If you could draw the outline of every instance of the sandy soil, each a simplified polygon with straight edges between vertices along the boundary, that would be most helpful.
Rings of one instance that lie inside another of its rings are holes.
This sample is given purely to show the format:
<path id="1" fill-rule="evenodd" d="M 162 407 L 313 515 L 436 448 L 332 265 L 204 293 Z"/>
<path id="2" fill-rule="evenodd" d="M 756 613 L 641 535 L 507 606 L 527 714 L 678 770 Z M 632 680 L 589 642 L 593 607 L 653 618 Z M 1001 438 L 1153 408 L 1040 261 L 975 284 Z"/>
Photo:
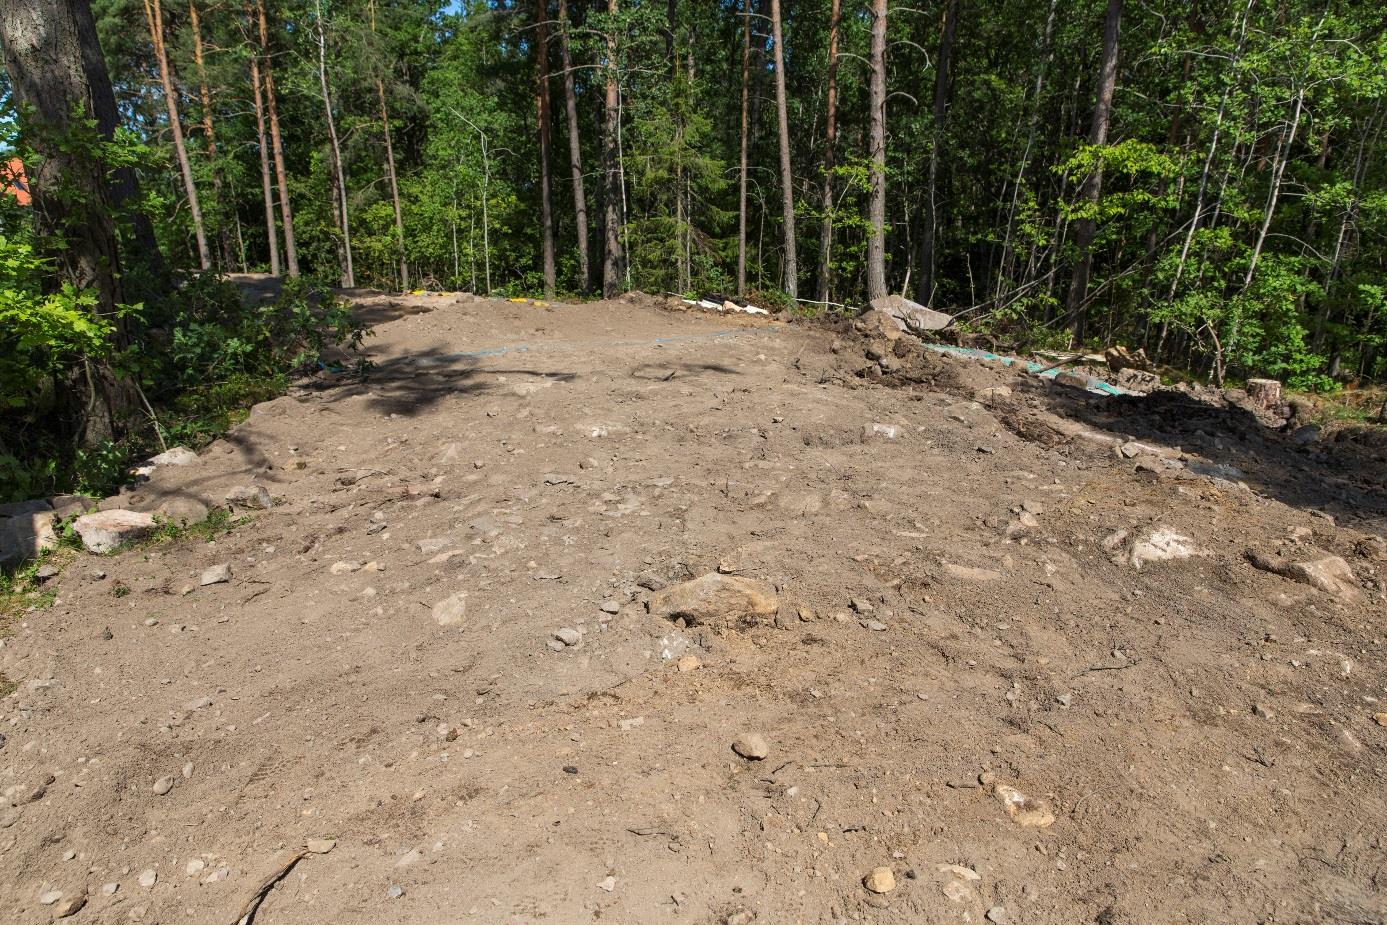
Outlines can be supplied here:
<path id="1" fill-rule="evenodd" d="M 377 369 L 368 383 L 311 382 L 264 406 L 189 466 L 164 468 L 118 503 L 149 510 L 173 496 L 220 504 L 231 487 L 262 484 L 276 501 L 210 543 L 187 537 L 72 562 L 56 580 L 58 603 L 8 628 L 0 669 L 19 686 L 0 703 L 0 921 L 41 923 L 87 899 L 68 921 L 232 924 L 262 881 L 305 846 L 312 846 L 258 906 L 256 923 L 982 923 L 1381 922 L 1387 919 L 1384 675 L 1382 448 L 1359 443 L 1299 445 L 1241 410 L 1173 396 L 1122 402 L 837 331 L 670 310 L 652 299 L 551 306 L 447 296 L 356 295 Z M 780 612 L 680 626 L 645 609 L 656 588 L 718 571 L 766 583 Z M 1252 566 L 1249 548 L 1304 561 L 1341 556 L 1351 580 L 1328 591 Z M 1161 533 L 1181 536 L 1189 558 L 1131 564 Z M 730 748 L 743 733 L 763 736 L 768 756 L 751 762 Z M 201 587 L 203 569 L 229 563 L 231 581 Z M 862 880 L 884 866 L 895 888 L 876 894 Z"/>

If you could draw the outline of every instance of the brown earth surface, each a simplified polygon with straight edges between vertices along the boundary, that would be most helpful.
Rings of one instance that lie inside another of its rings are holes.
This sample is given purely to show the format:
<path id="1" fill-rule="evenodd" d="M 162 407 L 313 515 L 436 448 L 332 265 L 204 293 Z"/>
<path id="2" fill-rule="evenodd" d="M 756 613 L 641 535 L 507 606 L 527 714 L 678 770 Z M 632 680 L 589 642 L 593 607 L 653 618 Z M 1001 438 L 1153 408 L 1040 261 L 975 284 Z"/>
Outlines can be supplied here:
<path id="1" fill-rule="evenodd" d="M 264 406 L 187 466 L 165 467 L 116 503 L 147 511 L 180 496 L 218 506 L 235 486 L 263 485 L 276 502 L 209 542 L 188 536 L 72 561 L 55 580 L 57 603 L 10 625 L 0 670 L 18 686 L 0 702 L 0 922 L 42 923 L 86 900 L 66 922 L 234 924 L 261 884 L 306 846 L 313 849 L 264 895 L 256 923 L 983 923 L 1381 922 L 1387 919 L 1386 701 L 1382 449 L 1365 438 L 1298 443 L 1240 408 L 1175 393 L 1116 400 L 840 330 L 680 311 L 647 296 L 580 305 L 355 293 L 376 367 L 365 384 L 323 376 Z M 1341 556 L 1350 574 L 1327 591 L 1253 566 L 1249 549 L 1293 563 Z M 201 586 L 204 569 L 228 563 L 230 581 Z M 696 590 L 662 588 L 720 571 Z"/>

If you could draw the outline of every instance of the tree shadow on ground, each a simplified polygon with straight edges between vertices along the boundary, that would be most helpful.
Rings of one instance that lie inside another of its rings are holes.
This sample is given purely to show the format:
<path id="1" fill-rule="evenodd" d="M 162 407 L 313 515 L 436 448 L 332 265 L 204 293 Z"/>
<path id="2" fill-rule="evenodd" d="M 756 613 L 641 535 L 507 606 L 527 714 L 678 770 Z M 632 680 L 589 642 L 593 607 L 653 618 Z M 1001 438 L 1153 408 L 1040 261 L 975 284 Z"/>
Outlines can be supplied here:
<path id="1" fill-rule="evenodd" d="M 1169 449 L 1179 448 L 1191 457 L 1188 464 L 1191 471 L 1246 484 L 1259 493 L 1297 508 L 1328 513 L 1342 524 L 1387 536 L 1387 429 L 1374 427 L 1345 428 L 1322 440 L 1297 435 L 1297 426 L 1271 427 L 1249 409 L 1222 398 L 1198 396 L 1175 390 L 1160 390 L 1144 396 L 1098 396 L 1059 384 L 1035 391 L 1046 398 L 1051 410 L 1097 431 Z"/>
<path id="2" fill-rule="evenodd" d="M 378 414 L 414 417 L 428 412 L 442 401 L 455 397 L 508 393 L 518 397 L 533 393 L 523 384 L 526 380 L 539 385 L 556 382 L 571 382 L 579 377 L 575 372 L 480 365 L 482 358 L 474 354 L 456 352 L 438 344 L 406 355 L 385 358 L 375 363 L 364 378 L 351 377 L 323 378 L 304 385 L 302 390 L 317 395 L 317 401 L 334 404 L 350 398 L 365 397 L 367 410 Z M 516 377 L 520 382 L 507 381 Z"/>

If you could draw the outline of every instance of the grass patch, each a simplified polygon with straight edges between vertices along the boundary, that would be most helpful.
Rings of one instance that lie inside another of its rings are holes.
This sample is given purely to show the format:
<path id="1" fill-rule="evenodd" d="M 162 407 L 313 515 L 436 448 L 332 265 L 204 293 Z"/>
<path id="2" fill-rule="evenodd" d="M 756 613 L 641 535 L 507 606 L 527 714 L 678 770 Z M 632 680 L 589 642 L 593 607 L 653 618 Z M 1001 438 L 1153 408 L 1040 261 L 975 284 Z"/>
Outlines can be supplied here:
<path id="1" fill-rule="evenodd" d="M 209 542 L 229 533 L 237 527 L 250 522 L 252 518 L 248 516 L 235 516 L 228 509 L 217 507 L 209 510 L 207 518 L 200 522 L 191 524 L 162 521 L 152 538 L 152 543 L 163 544 L 186 539 L 193 539 Z"/>

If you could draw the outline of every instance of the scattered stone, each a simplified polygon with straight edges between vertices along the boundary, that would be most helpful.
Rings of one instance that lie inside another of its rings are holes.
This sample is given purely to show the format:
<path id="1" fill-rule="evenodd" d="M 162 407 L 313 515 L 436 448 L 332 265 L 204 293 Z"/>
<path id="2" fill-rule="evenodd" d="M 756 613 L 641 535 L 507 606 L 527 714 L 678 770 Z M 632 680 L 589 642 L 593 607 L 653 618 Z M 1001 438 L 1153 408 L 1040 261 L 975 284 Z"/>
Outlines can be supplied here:
<path id="1" fill-rule="evenodd" d="M 157 883 L 157 873 L 153 868 L 143 870 L 139 875 L 137 882 L 142 888 L 151 888 Z"/>
<path id="2" fill-rule="evenodd" d="M 871 423 L 863 426 L 862 431 L 862 441 L 867 442 L 874 438 L 878 438 L 890 440 L 898 439 L 904 432 L 900 426 L 878 423 Z"/>
<path id="3" fill-rule="evenodd" d="M 62 919 L 70 917 L 85 907 L 87 900 L 85 893 L 79 893 L 65 899 L 54 907 L 54 915 L 55 919 Z"/>
<path id="4" fill-rule="evenodd" d="M 262 486 L 253 485 L 235 487 L 226 493 L 225 500 L 230 506 L 251 509 L 269 510 L 273 505 L 273 501 L 267 489 Z"/>
<path id="5" fill-rule="evenodd" d="M 1001 906 L 992 906 L 985 914 L 986 920 L 997 925 L 1003 925 L 1007 920 L 1007 913 L 1005 907 Z"/>
<path id="6" fill-rule="evenodd" d="M 570 627 L 562 627 L 554 632 L 554 637 L 566 646 L 577 646 L 582 640 L 582 634 Z"/>
<path id="7" fill-rule="evenodd" d="M 466 614 L 466 604 L 467 596 L 466 592 L 458 592 L 435 604 L 432 609 L 432 616 L 440 626 L 448 627 L 463 624 Z"/>
<path id="8" fill-rule="evenodd" d="M 983 568 L 965 566 L 945 562 L 942 568 L 949 576 L 960 580 L 985 583 L 997 580 L 1003 577 L 1001 572 Z"/>
<path id="9" fill-rule="evenodd" d="M 974 393 L 974 397 L 976 401 L 987 403 L 1011 396 L 1013 391 L 1008 387 L 1003 385 L 984 388 L 979 390 Z"/>
<path id="10" fill-rule="evenodd" d="M 185 867 L 185 873 L 189 876 L 195 876 L 200 874 L 206 867 L 206 862 L 198 857 L 189 861 Z"/>
<path id="11" fill-rule="evenodd" d="M 336 845 L 336 840 L 328 838 L 307 839 L 306 848 L 309 852 L 316 854 L 324 854 L 328 853 L 334 849 Z"/>
<path id="12" fill-rule="evenodd" d="M 1269 720 L 1274 719 L 1276 714 L 1272 708 L 1265 704 L 1261 703 L 1256 703 L 1252 708 L 1252 713 L 1257 716 Z"/>
<path id="13" fill-rule="evenodd" d="M 603 602 L 600 606 L 600 610 L 605 613 L 614 615 L 619 613 L 620 609 L 620 603 L 610 600 Z"/>
<path id="14" fill-rule="evenodd" d="M 106 626 L 99 635 L 99 638 L 104 641 L 109 641 L 114 638 L 109 626 Z"/>
<path id="15" fill-rule="evenodd" d="M 557 639 L 550 638 L 546 643 L 547 647 L 553 651 L 559 652 L 564 651 L 566 647 L 564 643 Z"/>
<path id="16" fill-rule="evenodd" d="M 353 573 L 362 569 L 364 563 L 353 561 L 336 561 L 329 569 L 331 574 L 336 575 Z"/>
<path id="17" fill-rule="evenodd" d="M 1376 724 L 1382 727 L 1387 727 L 1387 712 L 1379 712 L 1374 714 L 1374 720 Z"/>
<path id="18" fill-rule="evenodd" d="M 871 892 L 878 894 L 885 894 L 895 889 L 896 883 L 894 872 L 888 867 L 882 866 L 873 869 L 863 880 L 864 887 Z"/>
<path id="19" fill-rule="evenodd" d="M 122 509 L 112 509 L 82 515 L 73 522 L 73 528 L 89 551 L 96 553 L 109 553 L 128 543 L 136 541 L 150 534 L 158 526 L 152 514 Z"/>
<path id="20" fill-rule="evenodd" d="M 185 710 L 191 712 L 211 706 L 213 702 L 212 698 L 204 696 L 187 702 L 182 706 Z"/>
<path id="21" fill-rule="evenodd" d="M 735 753 L 748 760 L 762 760 L 768 756 L 770 749 L 764 737 L 756 733 L 743 733 L 733 741 L 732 748 Z"/>
<path id="22" fill-rule="evenodd" d="M 175 781 L 174 776 L 167 775 L 158 779 L 154 784 L 152 789 L 155 794 L 162 796 L 168 794 L 173 788 Z"/>
<path id="23" fill-rule="evenodd" d="M 1015 822 L 1024 827 L 1044 828 L 1053 824 L 1056 818 L 1047 804 L 1041 800 L 1030 798 L 1018 789 L 1007 784 L 997 783 L 994 789 L 994 795 L 998 801 L 1002 803 L 1007 815 Z"/>
<path id="24" fill-rule="evenodd" d="M 51 563 L 46 563 L 35 570 L 34 577 L 35 582 L 43 583 L 60 574 L 60 569 Z"/>
<path id="25" fill-rule="evenodd" d="M 16 808 L 0 805 L 0 829 L 6 829 L 11 827 L 21 819 L 21 812 Z"/>
<path id="26" fill-rule="evenodd" d="M 870 631 L 877 632 L 885 632 L 888 628 L 886 623 L 873 619 L 862 621 L 861 625 Z"/>
<path id="27" fill-rule="evenodd" d="M 650 614 L 672 620 L 683 619 L 687 625 L 700 625 L 730 627 L 772 620 L 779 610 L 779 601 L 773 588 L 766 583 L 746 578 L 710 573 L 699 578 L 673 586 L 652 596 L 648 605 Z"/>
<path id="28" fill-rule="evenodd" d="M 874 606 L 871 602 L 864 598 L 859 598 L 855 597 L 850 600 L 850 607 L 859 614 L 869 614 L 874 612 Z"/>
<path id="29" fill-rule="evenodd" d="M 1130 551 L 1129 561 L 1133 568 L 1140 569 L 1145 563 L 1187 559 L 1192 557 L 1207 555 L 1208 553 L 1196 547 L 1191 539 L 1178 533 L 1167 527 L 1158 527 L 1145 539 L 1134 542 Z"/>
<path id="30" fill-rule="evenodd" d="M 101 889 L 103 894 L 108 896 L 113 895 L 119 890 L 120 884 L 117 882 L 108 882 L 103 885 Z"/>
<path id="31" fill-rule="evenodd" d="M 58 902 L 64 894 L 59 890 L 54 889 L 45 891 L 39 894 L 38 900 L 41 905 L 52 905 Z"/>
<path id="32" fill-rule="evenodd" d="M 403 896 L 404 892 L 403 888 L 398 885 L 392 884 L 387 889 L 386 894 L 388 899 L 397 899 Z"/>
<path id="33" fill-rule="evenodd" d="M 580 469 L 587 470 L 595 468 L 598 464 L 598 462 L 595 458 L 587 457 L 580 461 L 578 465 Z"/>
<path id="34" fill-rule="evenodd" d="M 1122 457 L 1130 459 L 1140 455 L 1142 451 L 1142 445 L 1135 441 L 1130 441 L 1120 445 L 1119 450 Z"/>
<path id="35" fill-rule="evenodd" d="M 43 552 L 57 547 L 58 539 L 53 524 L 53 513 L 47 509 L 47 503 L 43 501 L 44 507 L 42 511 L 18 514 L 0 518 L 0 563 L 17 563 L 37 557 Z"/>
<path id="36" fill-rule="evenodd" d="M 695 655 L 689 654 L 679 658 L 676 664 L 679 672 L 685 673 L 697 670 L 701 668 L 702 664 L 699 658 Z M 1381 716 L 1387 716 L 1387 714 L 1378 714 Z"/>
<path id="37" fill-rule="evenodd" d="M 221 563 L 209 567 L 202 572 L 199 585 L 204 586 L 230 582 L 232 575 L 232 570 L 230 565 L 226 563 Z"/>
<path id="38" fill-rule="evenodd" d="M 892 340 L 900 338 L 904 332 L 903 323 L 884 312 L 869 309 L 857 317 L 853 323 L 854 328 L 861 333 L 870 336 L 877 336 Z"/>
<path id="39" fill-rule="evenodd" d="M 730 914 L 724 920 L 724 925 L 750 925 L 756 920 L 756 915 L 754 911 L 742 909 Z"/>
<path id="40" fill-rule="evenodd" d="M 596 888 L 608 893 L 612 893 L 616 885 L 616 877 L 609 875 L 596 884 Z"/>

